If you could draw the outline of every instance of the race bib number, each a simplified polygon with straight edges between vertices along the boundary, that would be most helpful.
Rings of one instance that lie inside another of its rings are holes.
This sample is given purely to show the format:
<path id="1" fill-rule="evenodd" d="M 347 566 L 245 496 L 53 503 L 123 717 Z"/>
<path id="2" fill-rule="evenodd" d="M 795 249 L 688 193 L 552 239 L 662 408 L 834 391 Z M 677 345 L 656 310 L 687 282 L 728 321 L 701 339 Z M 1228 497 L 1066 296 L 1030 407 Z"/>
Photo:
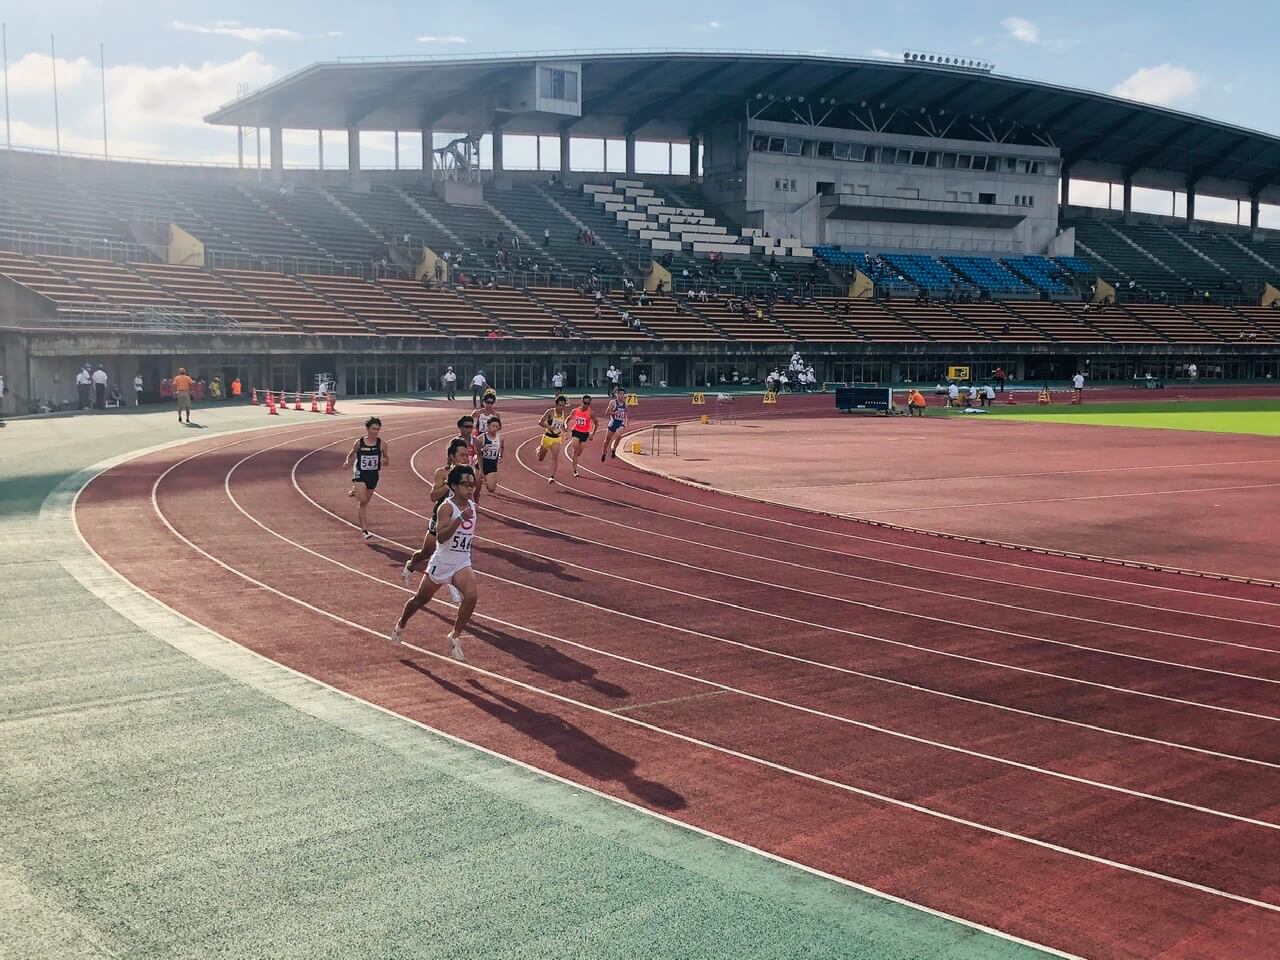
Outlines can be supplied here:
<path id="1" fill-rule="evenodd" d="M 466 552 L 471 549 L 472 535 L 464 534 L 457 534 L 453 537 L 451 548 L 456 551 Z"/>
<path id="2" fill-rule="evenodd" d="M 361 455 L 359 458 L 359 467 L 361 471 L 378 471 L 380 467 L 381 456 L 376 455 Z"/>

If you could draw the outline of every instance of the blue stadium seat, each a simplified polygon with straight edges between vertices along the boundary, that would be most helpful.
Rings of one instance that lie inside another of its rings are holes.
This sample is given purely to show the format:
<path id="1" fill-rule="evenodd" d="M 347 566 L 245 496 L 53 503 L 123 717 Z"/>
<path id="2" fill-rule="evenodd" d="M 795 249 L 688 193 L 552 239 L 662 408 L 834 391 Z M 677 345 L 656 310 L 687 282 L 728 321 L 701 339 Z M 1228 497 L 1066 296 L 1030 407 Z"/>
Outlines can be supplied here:
<path id="1" fill-rule="evenodd" d="M 1067 282 L 1068 272 L 1062 267 L 1042 256 L 1005 257 L 1002 262 L 1006 267 L 1039 289 L 1048 293 L 1071 293 L 1071 288 Z"/>
<path id="2" fill-rule="evenodd" d="M 946 266 L 932 257 L 916 254 L 885 254 L 883 259 L 918 286 L 932 294 L 945 294 L 956 288 L 956 278 Z"/>
<path id="3" fill-rule="evenodd" d="M 1086 279 L 1096 277 L 1096 270 L 1088 261 L 1080 257 L 1072 256 L 1058 256 L 1053 261 L 1065 269 L 1073 276 Z"/>
<path id="4" fill-rule="evenodd" d="M 960 256 L 944 258 L 944 263 L 983 290 L 993 294 L 1025 294 L 1033 291 L 1032 287 L 1002 264 L 991 258 L 985 257 Z"/>

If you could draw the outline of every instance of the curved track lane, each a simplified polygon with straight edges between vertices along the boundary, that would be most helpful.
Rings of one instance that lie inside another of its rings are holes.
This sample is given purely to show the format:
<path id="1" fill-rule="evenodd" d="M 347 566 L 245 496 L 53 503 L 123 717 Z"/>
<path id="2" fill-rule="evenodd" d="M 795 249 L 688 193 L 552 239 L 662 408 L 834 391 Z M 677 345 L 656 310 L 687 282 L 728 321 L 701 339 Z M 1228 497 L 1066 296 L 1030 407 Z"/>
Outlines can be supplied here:
<path id="1" fill-rule="evenodd" d="M 531 458 L 531 418 L 508 412 L 507 491 L 483 501 L 476 560 L 483 593 L 466 666 L 443 656 L 448 605 L 436 603 L 411 625 L 406 648 L 384 640 L 407 592 L 397 578 L 405 553 L 422 539 L 426 475 L 452 431 L 449 413 L 385 417 L 396 458 L 371 509 L 378 538 L 365 544 L 352 529 L 340 463 L 352 426 L 334 423 L 193 444 L 136 460 L 103 474 L 83 491 L 76 514 L 87 541 L 117 570 L 174 608 L 294 668 L 491 750 L 820 871 L 1059 950 L 1093 956 L 1266 956 L 1280 930 L 1280 684 L 1280 610 L 1260 588 L 1124 569 L 1107 581 L 1093 564 L 958 544 L 991 563 L 998 581 L 941 575 L 937 540 L 899 535 L 877 540 L 865 526 L 700 492 L 613 462 L 585 461 L 587 476 L 548 487 Z"/>

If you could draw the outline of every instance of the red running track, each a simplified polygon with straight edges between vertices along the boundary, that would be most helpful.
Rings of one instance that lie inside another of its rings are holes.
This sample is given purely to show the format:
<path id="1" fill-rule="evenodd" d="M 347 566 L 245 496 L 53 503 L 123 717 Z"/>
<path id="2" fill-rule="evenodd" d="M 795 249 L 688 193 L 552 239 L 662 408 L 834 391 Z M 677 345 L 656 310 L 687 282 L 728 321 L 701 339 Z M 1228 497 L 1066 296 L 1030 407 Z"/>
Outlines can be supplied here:
<path id="1" fill-rule="evenodd" d="M 409 626 L 409 646 L 393 647 L 385 639 L 406 593 L 397 576 L 407 550 L 420 542 L 427 508 L 424 481 L 452 430 L 450 412 L 385 416 L 395 460 L 371 509 L 378 538 L 366 544 L 353 529 L 340 462 L 355 426 L 335 423 L 198 441 L 129 462 L 96 478 L 79 497 L 76 517 L 89 544 L 119 573 L 182 613 L 275 660 L 450 734 L 625 800 L 824 872 L 1064 952 L 1095 957 L 1272 957 L 1280 928 L 1280 602 L 1274 590 L 953 543 L 741 501 L 593 459 L 584 478 L 548 487 L 534 462 L 532 417 L 507 411 L 508 456 L 500 474 L 505 490 L 483 502 L 476 559 L 483 592 L 465 666 L 443 656 L 448 606 L 439 603 Z M 960 577 L 940 572 L 957 550 L 987 560 L 992 577 Z"/>

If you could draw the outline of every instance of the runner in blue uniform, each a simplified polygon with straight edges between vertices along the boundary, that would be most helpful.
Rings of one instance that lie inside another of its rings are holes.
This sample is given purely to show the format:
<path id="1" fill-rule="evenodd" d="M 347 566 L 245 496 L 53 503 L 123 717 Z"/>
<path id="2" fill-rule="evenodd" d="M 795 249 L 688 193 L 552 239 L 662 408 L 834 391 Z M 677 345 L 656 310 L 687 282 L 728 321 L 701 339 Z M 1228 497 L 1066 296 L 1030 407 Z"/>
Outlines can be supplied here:
<path id="1" fill-rule="evenodd" d="M 353 467 L 352 487 L 348 494 L 358 500 L 358 523 L 364 539 L 368 540 L 373 536 L 368 529 L 367 518 L 367 506 L 379 482 L 380 470 L 389 465 L 389 445 L 379 436 L 382 426 L 381 419 L 371 416 L 365 423 L 366 434 L 357 439 L 344 461 L 344 467 Z"/>
<path id="2" fill-rule="evenodd" d="M 606 418 L 608 422 L 606 441 L 602 450 L 601 462 L 605 461 L 607 456 L 616 458 L 616 449 L 620 441 L 627 422 L 627 414 L 626 393 L 624 388 L 620 386 L 615 388 L 613 397 L 606 407 Z"/>

